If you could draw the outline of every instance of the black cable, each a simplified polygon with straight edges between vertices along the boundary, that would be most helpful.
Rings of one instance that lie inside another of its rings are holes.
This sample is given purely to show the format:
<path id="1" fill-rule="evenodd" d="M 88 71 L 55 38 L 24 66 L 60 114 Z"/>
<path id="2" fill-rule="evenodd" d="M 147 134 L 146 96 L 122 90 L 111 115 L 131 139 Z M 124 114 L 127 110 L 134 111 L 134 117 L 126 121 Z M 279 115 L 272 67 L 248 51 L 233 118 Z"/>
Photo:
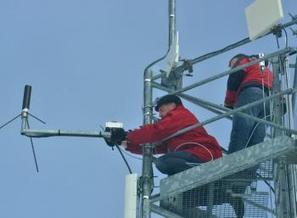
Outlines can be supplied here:
<path id="1" fill-rule="evenodd" d="M 257 176 L 263 180 L 265 184 L 269 187 L 272 192 L 275 193 L 275 190 L 274 189 L 271 185 L 263 176 L 258 173 L 256 173 Z"/>
<path id="2" fill-rule="evenodd" d="M 198 57 L 191 60 L 190 61 L 192 64 L 203 61 L 204 60 L 217 55 L 221 53 L 223 53 L 234 48 L 238 47 L 247 43 L 251 41 L 248 37 L 246 38 L 245 38 L 237 42 L 231 44 L 221 49 L 208 53 Z"/>
<path id="3" fill-rule="evenodd" d="M 6 126 L 15 120 L 22 115 L 20 114 L 19 114 L 7 122 L 0 126 L 0 129 L 4 128 Z"/>
<path id="4" fill-rule="evenodd" d="M 32 137 L 29 137 L 30 139 L 31 146 L 34 159 L 36 170 L 38 174 L 39 170 L 37 159 L 35 150 Z M 29 129 L 30 129 L 29 122 L 27 121 L 26 123 Z"/>
<path id="5" fill-rule="evenodd" d="M 142 162 L 143 158 L 139 157 L 138 157 L 129 153 L 122 148 L 120 146 L 121 151 L 126 155 L 132 158 L 137 160 L 141 160 Z"/>
<path id="6" fill-rule="evenodd" d="M 118 150 L 126 165 L 130 174 L 132 174 L 132 171 L 127 161 L 120 148 L 119 149 L 119 145 L 115 144 L 117 145 L 115 145 Z"/>
<path id="7" fill-rule="evenodd" d="M 282 28 L 285 34 L 285 48 L 288 48 L 288 35 L 286 29 L 284 27 Z"/>

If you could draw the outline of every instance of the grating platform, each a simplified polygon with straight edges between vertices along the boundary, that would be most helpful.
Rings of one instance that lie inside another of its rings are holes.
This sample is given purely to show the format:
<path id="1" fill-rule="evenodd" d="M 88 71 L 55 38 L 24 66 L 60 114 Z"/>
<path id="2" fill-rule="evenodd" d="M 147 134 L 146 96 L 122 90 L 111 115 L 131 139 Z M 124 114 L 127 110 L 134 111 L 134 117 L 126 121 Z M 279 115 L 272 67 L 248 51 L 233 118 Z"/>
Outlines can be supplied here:
<path id="1" fill-rule="evenodd" d="M 296 141 L 289 137 L 283 136 L 269 141 L 258 144 L 248 148 L 223 157 L 217 160 L 209 162 L 182 172 L 161 180 L 160 187 L 160 207 L 154 205 L 153 211 L 162 215 L 164 211 L 173 214 L 167 217 L 204 218 L 219 217 L 225 218 L 238 217 L 264 218 L 269 216 L 267 215 L 275 212 L 268 207 L 269 197 L 269 188 L 263 189 L 264 182 L 268 184 L 273 178 L 273 160 L 279 157 L 286 157 L 287 154 L 296 154 Z M 258 184 L 263 187 L 257 188 Z"/>
<path id="2" fill-rule="evenodd" d="M 257 192 L 255 186 L 251 188 L 252 180 L 248 179 L 248 176 L 253 174 L 245 174 L 242 172 L 243 177 L 237 179 L 233 178 L 228 178 L 197 188 L 190 190 L 178 195 L 169 197 L 161 202 L 161 207 L 186 218 L 192 218 L 227 217 L 243 217 L 263 218 L 267 217 L 267 209 L 269 193 L 265 192 Z"/>

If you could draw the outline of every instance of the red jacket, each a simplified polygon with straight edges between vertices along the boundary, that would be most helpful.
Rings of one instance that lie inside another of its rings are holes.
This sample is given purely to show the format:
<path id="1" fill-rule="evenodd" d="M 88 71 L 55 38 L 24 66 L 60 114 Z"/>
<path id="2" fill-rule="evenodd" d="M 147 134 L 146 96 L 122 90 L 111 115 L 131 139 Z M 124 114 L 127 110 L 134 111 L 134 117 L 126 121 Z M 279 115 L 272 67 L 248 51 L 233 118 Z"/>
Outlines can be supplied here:
<path id="1" fill-rule="evenodd" d="M 128 133 L 127 138 L 128 143 L 126 149 L 131 152 L 141 154 L 142 150 L 141 145 L 147 143 L 154 143 L 158 142 L 176 132 L 186 127 L 190 126 L 199 122 L 195 116 L 188 110 L 182 105 L 178 105 L 175 109 L 171 111 L 163 118 L 155 124 L 151 124 L 145 125 L 135 130 Z M 155 153 L 166 153 L 172 151 L 186 151 L 191 153 L 196 156 L 203 161 L 209 161 L 221 157 L 222 153 L 219 145 L 215 138 L 208 134 L 203 127 L 199 127 L 182 134 L 170 139 L 166 141 L 161 144 L 156 146 Z"/>
<path id="2" fill-rule="evenodd" d="M 227 88 L 225 99 L 225 105 L 229 107 L 233 107 L 240 92 L 242 90 L 246 87 L 254 86 L 262 88 L 262 83 L 263 81 L 264 88 L 267 89 L 271 89 L 272 87 L 273 75 L 271 71 L 266 67 L 264 69 L 263 74 L 260 70 L 260 68 L 259 64 L 255 64 L 253 65 L 248 67 L 241 70 L 230 75 L 228 79 Z M 244 57 L 240 60 L 239 65 L 243 65 L 251 61 L 252 59 Z"/>

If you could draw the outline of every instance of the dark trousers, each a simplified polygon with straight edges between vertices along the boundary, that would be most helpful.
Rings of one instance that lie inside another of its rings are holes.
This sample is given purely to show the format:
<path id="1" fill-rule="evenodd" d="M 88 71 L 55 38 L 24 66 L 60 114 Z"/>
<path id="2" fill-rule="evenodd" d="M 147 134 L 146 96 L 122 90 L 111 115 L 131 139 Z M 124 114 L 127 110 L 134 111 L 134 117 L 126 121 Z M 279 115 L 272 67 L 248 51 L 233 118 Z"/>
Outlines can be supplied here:
<path id="1" fill-rule="evenodd" d="M 244 117 L 234 114 L 233 119 L 232 129 L 229 146 L 228 152 L 231 153 L 241 150 L 252 145 L 257 144 L 263 142 L 265 135 L 265 125 L 257 122 L 248 118 Z M 237 108 L 261 99 L 263 98 L 263 92 L 261 88 L 257 87 L 248 87 L 242 91 L 239 95 L 236 103 L 235 108 Z M 264 112 L 266 111 L 266 117 L 269 112 L 269 102 L 265 102 L 265 110 L 264 109 L 264 105 L 260 104 L 250 108 L 243 111 L 245 113 L 259 118 L 263 118 L 265 116 Z"/>

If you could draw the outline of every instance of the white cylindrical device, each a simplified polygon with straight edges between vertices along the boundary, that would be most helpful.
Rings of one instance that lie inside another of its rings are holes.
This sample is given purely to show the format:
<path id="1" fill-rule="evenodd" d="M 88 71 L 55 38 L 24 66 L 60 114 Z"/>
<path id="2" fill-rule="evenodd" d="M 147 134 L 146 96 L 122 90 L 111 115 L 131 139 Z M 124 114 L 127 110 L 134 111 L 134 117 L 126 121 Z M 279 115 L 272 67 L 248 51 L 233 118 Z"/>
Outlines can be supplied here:
<path id="1" fill-rule="evenodd" d="M 126 176 L 125 181 L 125 212 L 124 210 L 125 216 L 123 217 L 128 218 L 136 218 L 137 212 L 137 174 L 130 174 Z"/>

